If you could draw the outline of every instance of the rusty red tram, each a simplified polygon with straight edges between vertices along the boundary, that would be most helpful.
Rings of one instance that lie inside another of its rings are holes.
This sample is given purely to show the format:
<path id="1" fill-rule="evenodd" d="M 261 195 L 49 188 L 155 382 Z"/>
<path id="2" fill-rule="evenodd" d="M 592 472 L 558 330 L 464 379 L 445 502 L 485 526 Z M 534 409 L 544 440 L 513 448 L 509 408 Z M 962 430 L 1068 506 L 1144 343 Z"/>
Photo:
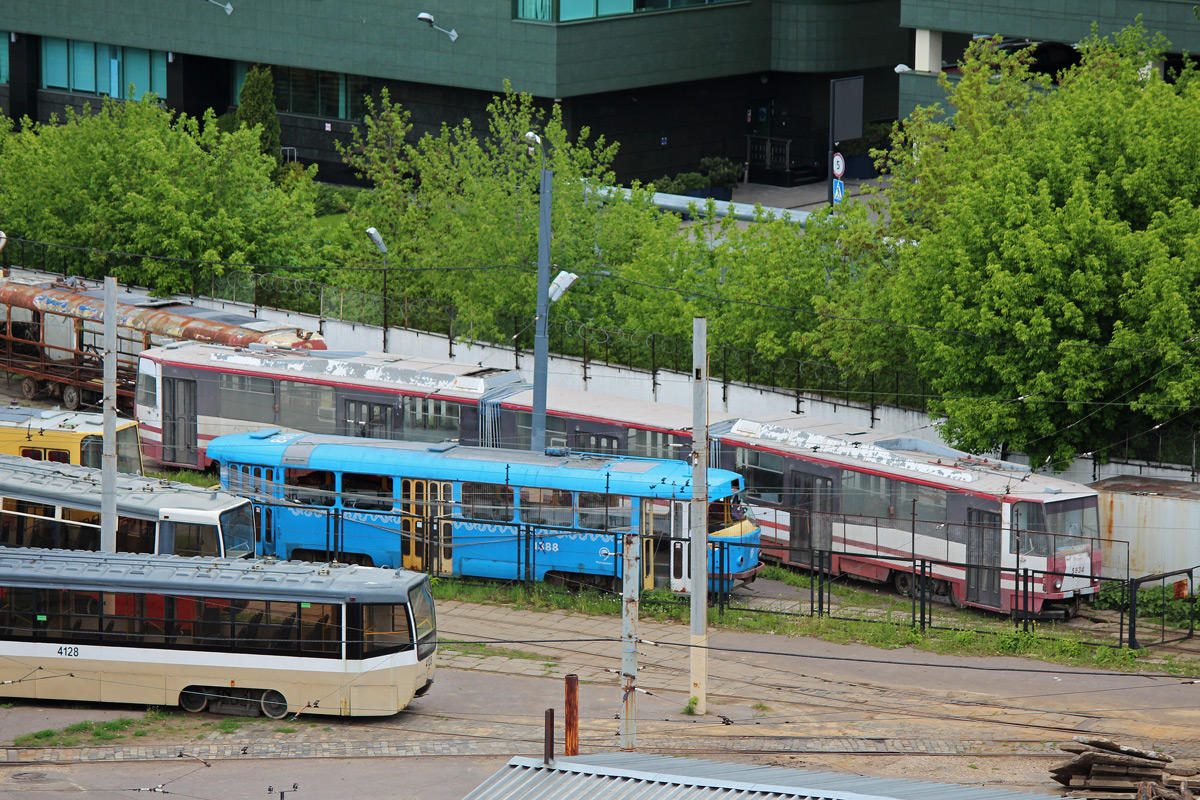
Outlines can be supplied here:
<path id="1" fill-rule="evenodd" d="M 23 377 L 21 388 L 26 399 L 44 396 L 58 398 L 71 411 L 100 398 L 103 373 L 103 284 L 78 278 L 15 277 L 7 274 L 0 276 L 0 368 Z M 118 299 L 118 399 L 122 405 L 132 406 L 139 353 L 148 348 L 186 340 L 241 346 L 257 343 L 278 347 L 317 350 L 326 349 L 322 335 L 291 325 L 260 319 L 247 314 L 196 306 L 171 298 L 154 298 L 143 292 L 123 288 Z"/>

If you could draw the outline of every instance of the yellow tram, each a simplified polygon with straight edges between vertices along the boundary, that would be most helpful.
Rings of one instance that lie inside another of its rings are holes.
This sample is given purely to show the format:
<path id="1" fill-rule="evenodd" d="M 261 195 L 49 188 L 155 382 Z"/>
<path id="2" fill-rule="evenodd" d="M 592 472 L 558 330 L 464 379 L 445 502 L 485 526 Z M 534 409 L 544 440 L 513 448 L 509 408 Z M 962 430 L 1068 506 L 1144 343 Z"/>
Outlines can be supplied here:
<path id="1" fill-rule="evenodd" d="M 12 406 L 0 408 L 0 454 L 19 456 L 39 461 L 73 464 L 96 468 L 102 468 L 103 436 L 103 419 L 101 414 L 55 410 L 45 410 Z M 117 468 L 119 472 L 142 473 L 142 464 L 137 423 L 127 419 L 118 419 L 116 429 L 117 455 Z"/>

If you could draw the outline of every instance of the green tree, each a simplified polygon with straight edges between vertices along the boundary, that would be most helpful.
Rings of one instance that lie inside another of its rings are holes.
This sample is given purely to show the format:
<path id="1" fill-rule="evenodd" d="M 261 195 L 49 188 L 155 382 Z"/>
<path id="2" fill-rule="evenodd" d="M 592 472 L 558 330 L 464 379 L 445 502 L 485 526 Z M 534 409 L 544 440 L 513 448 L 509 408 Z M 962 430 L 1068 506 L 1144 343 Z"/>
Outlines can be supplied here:
<path id="1" fill-rule="evenodd" d="M 478 131 L 469 119 L 412 142 L 408 114 L 384 94 L 377 104 L 369 100 L 366 124 L 342 150 L 344 160 L 374 187 L 360 195 L 350 213 L 348 227 L 354 234 L 374 225 L 389 245 L 389 291 L 439 302 L 454 319 L 454 334 L 474 338 L 531 342 L 533 330 L 542 150 L 525 142 L 525 132 L 534 130 L 542 137 L 546 165 L 553 171 L 551 268 L 616 276 L 661 219 L 641 190 L 628 201 L 603 202 L 596 193 L 615 183 L 610 166 L 616 147 L 583 131 L 573 140 L 567 135 L 558 106 L 540 110 L 530 96 L 509 91 L 489 104 L 486 128 Z M 598 275 L 556 303 L 552 319 L 559 322 L 585 320 L 594 325 L 612 321 L 620 281 Z M 379 257 L 365 236 L 360 234 L 358 266 L 378 265 Z M 380 275 L 350 272 L 343 280 L 378 290 Z"/>
<path id="2" fill-rule="evenodd" d="M 280 186 L 271 181 L 274 162 L 260 154 L 256 132 L 243 128 L 233 134 L 220 133 L 210 113 L 204 121 L 171 114 L 149 98 L 141 102 L 106 101 L 97 113 L 68 114 L 61 125 L 55 119 L 43 126 L 24 119 L 21 132 L 0 137 L 0 216 L 9 235 L 87 249 L 71 268 L 91 278 L 111 274 L 123 281 L 148 286 L 161 294 L 207 287 L 210 279 L 231 270 L 248 270 L 225 262 L 319 267 L 324 257 L 312 232 L 314 189 L 311 172 L 291 176 Z M 124 253 L 144 254 L 158 258 L 127 257 Z M 197 267 L 194 260 L 210 262 Z"/>
<path id="3" fill-rule="evenodd" d="M 976 452 L 996 447 L 1025 451 L 1034 461 L 1064 468 L 1079 451 L 1098 451 L 1152 425 L 1189 415 L 1200 382 L 1195 311 L 1200 292 L 1200 181 L 1193 166 L 1200 151 L 1200 88 L 1188 73 L 1172 84 L 1145 67 L 1166 48 L 1162 37 L 1149 37 L 1139 23 L 1108 40 L 1094 35 L 1081 44 L 1082 63 L 1060 75 L 1054 88 L 1027 70 L 1028 53 L 1004 53 L 994 40 L 977 41 L 967 52 L 959 83 L 942 80 L 953 116 L 939 108 L 920 109 L 904 123 L 884 161 L 891 183 L 879 197 L 883 248 L 844 244 L 865 267 L 859 274 L 843 273 L 826 309 L 842 318 L 821 323 L 827 349 L 842 363 L 874 363 L 899 357 L 915 368 L 944 399 L 933 410 L 948 417 L 944 432 L 954 442 Z"/>
<path id="4" fill-rule="evenodd" d="M 280 131 L 280 125 L 275 100 L 275 93 L 273 79 L 270 69 L 260 65 L 254 65 L 248 70 L 239 95 L 236 116 L 237 124 L 254 130 L 258 125 L 259 146 L 261 153 L 272 158 L 278 165 L 282 167 Z"/>

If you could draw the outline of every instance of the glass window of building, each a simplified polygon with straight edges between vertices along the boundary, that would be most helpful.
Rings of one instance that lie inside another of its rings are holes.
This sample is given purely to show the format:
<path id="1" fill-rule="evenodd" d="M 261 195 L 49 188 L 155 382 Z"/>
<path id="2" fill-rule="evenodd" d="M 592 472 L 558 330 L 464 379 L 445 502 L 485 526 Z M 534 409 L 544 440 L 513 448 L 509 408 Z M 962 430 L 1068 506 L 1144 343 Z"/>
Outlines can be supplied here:
<path id="1" fill-rule="evenodd" d="M 166 52 L 98 43 L 44 37 L 41 44 L 42 88 L 61 89 L 77 93 L 103 95 L 126 99 L 139 99 L 148 92 L 163 100 L 167 97 L 166 66 Z"/>
<path id="2" fill-rule="evenodd" d="M 372 83 L 369 77 L 282 66 L 271 66 L 274 84 L 276 105 L 279 112 L 339 119 L 361 119 L 366 111 L 365 99 L 372 91 Z M 233 92 L 235 97 L 239 96 L 249 65 L 242 61 L 235 68 Z"/>
<path id="3" fill-rule="evenodd" d="M 9 58 L 7 46 L 0 46 L 0 84 L 5 84 L 9 83 Z M 0 41 L 9 39 L 9 33 L 4 31 L 0 31 Z"/>
<path id="4" fill-rule="evenodd" d="M 515 7 L 515 19 L 548 22 L 567 22 L 652 11 L 659 11 L 709 5 L 731 1 L 727 0 L 517 0 Z"/>

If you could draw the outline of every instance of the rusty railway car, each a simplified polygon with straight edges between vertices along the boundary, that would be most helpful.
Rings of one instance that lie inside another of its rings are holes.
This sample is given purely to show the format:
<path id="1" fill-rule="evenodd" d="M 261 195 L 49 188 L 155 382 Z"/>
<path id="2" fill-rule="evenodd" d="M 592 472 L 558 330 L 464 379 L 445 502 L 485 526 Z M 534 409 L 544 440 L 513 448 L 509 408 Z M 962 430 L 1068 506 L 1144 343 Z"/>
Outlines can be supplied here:
<path id="1" fill-rule="evenodd" d="M 0 368 L 22 377 L 21 390 L 26 400 L 41 396 L 57 398 L 70 410 L 99 401 L 102 386 L 103 320 L 103 286 L 99 283 L 78 278 L 54 279 L 5 275 L 0 276 Z M 276 347 L 325 350 L 324 339 L 317 333 L 239 313 L 196 306 L 170 298 L 157 298 L 125 288 L 118 297 L 118 401 L 131 409 L 135 390 L 138 356 L 145 349 L 185 340 L 240 346 L 259 343 Z"/>

